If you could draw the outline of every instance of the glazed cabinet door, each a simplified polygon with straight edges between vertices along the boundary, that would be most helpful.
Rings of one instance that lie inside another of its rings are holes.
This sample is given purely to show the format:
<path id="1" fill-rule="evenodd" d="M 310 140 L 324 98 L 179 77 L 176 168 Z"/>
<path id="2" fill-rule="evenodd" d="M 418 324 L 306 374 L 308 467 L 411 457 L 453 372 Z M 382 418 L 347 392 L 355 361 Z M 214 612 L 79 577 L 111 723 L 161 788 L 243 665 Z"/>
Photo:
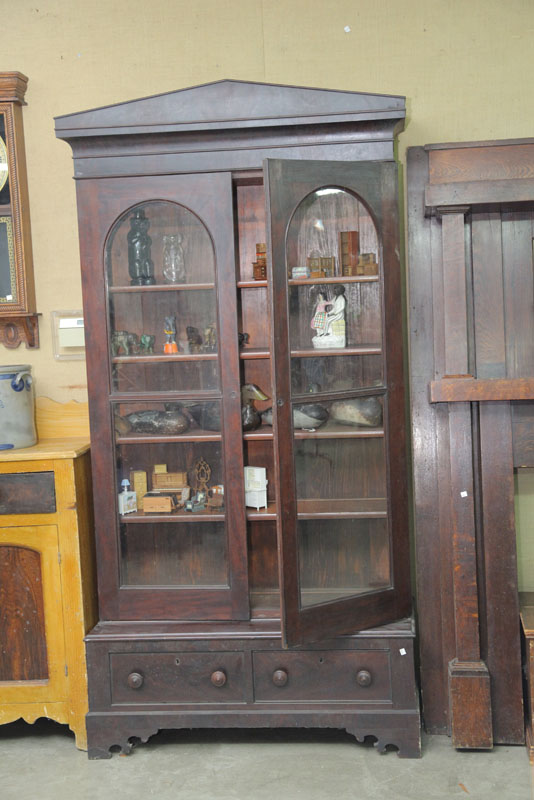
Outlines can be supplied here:
<path id="1" fill-rule="evenodd" d="M 286 643 L 291 645 L 364 629 L 406 616 L 410 609 L 406 466 L 405 462 L 401 316 L 396 167 L 393 163 L 347 163 L 267 160 L 265 167 L 272 256 L 272 304 L 275 461 L 277 465 L 280 572 L 283 625 Z"/>
<path id="2" fill-rule="evenodd" d="M 87 262 L 84 277 L 86 303 L 91 420 L 100 570 L 101 616 L 113 619 L 192 619 L 245 618 L 248 614 L 246 544 L 242 468 L 242 443 L 231 179 L 227 173 L 147 177 L 98 182 L 98 207 L 82 246 L 82 258 L 103 261 L 103 275 L 94 278 Z M 80 187 L 81 199 L 89 219 L 93 212 L 91 188 Z"/>

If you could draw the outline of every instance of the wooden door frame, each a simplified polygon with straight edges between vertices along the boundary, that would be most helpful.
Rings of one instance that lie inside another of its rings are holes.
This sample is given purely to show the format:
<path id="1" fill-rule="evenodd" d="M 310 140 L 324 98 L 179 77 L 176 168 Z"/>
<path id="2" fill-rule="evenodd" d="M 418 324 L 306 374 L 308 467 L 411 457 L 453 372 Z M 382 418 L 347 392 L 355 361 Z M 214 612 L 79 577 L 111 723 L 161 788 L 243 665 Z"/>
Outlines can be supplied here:
<path id="1" fill-rule="evenodd" d="M 450 732 L 455 748 L 489 748 L 494 743 L 521 743 L 524 739 L 514 513 L 512 400 L 534 399 L 534 380 L 521 377 L 507 378 L 505 361 L 502 275 L 501 261 L 489 252 L 479 252 L 473 262 L 485 262 L 484 274 L 471 263 L 471 213 L 500 213 L 500 204 L 534 202 L 534 180 L 523 178 L 525 167 L 534 168 L 534 139 L 511 142 L 482 142 L 409 148 L 408 153 L 409 288 L 411 359 L 411 395 L 419 634 L 424 721 L 429 732 Z M 491 297 L 496 299 L 489 338 L 478 330 L 477 304 L 488 282 L 492 285 Z"/>

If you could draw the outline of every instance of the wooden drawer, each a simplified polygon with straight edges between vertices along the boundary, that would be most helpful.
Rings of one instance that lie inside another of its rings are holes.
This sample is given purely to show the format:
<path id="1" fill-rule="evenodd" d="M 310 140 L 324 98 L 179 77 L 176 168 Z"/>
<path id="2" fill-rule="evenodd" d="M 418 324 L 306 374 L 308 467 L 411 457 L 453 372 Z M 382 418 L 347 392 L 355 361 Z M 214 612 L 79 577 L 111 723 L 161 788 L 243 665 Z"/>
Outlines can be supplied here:
<path id="1" fill-rule="evenodd" d="M 256 702 L 299 702 L 332 701 L 336 702 L 391 701 L 390 657 L 388 650 L 358 651 L 316 651 L 253 652 L 254 694 Z"/>
<path id="2" fill-rule="evenodd" d="M 0 473 L 0 515 L 56 513 L 56 504 L 54 478 L 54 471 L 46 472 L 12 473 Z"/>
<path id="3" fill-rule="evenodd" d="M 113 704 L 200 704 L 245 702 L 246 682 L 244 676 L 244 654 L 234 652 L 205 653 L 186 652 L 182 653 L 145 653 L 141 654 L 123 653 L 111 654 L 111 683 Z"/>

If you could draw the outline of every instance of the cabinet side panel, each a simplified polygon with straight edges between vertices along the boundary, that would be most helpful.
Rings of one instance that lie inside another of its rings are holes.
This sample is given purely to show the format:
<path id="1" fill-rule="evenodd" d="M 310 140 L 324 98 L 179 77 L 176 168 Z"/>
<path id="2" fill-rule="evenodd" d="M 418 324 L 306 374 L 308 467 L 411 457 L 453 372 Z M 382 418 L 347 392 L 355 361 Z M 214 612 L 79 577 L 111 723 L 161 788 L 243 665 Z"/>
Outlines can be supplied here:
<path id="1" fill-rule="evenodd" d="M 48 673 L 44 610 L 40 556 L 38 552 L 22 547 L 5 545 L 0 548 L 0 681 L 45 680 L 49 677 Z"/>

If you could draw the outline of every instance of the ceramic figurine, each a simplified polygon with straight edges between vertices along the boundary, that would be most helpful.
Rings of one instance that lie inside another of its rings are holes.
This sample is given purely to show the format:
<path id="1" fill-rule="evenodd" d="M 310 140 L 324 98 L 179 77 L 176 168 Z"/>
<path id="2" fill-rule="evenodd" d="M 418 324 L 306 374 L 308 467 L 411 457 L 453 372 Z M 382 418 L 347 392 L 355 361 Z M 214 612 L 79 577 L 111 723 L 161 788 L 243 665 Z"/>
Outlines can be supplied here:
<path id="1" fill-rule="evenodd" d="M 312 326 L 318 330 L 316 334 L 312 339 L 313 347 L 319 349 L 327 349 L 342 348 L 346 346 L 346 327 L 345 312 L 346 308 L 345 287 L 342 285 L 337 285 L 333 287 L 333 301 L 325 305 L 323 310 L 317 310 L 318 303 L 314 315 Z M 322 321 L 321 328 L 317 329 L 315 323 L 316 317 L 319 324 L 319 317 Z M 320 304 L 322 309 L 324 301 L 321 299 Z M 325 296 L 320 294 L 318 298 L 323 298 Z"/>
<path id="2" fill-rule="evenodd" d="M 262 419 L 260 412 L 258 412 L 254 405 L 254 400 L 267 400 L 268 398 L 260 388 L 254 384 L 246 384 L 241 388 L 242 408 L 242 429 L 246 431 L 256 429 L 261 425 Z"/>
<path id="3" fill-rule="evenodd" d="M 166 282 L 172 284 L 185 282 L 185 264 L 182 244 L 182 234 L 168 234 L 163 236 L 163 275 Z"/>
<path id="4" fill-rule="evenodd" d="M 177 353 L 178 349 L 176 341 L 176 320 L 174 316 L 165 317 L 164 326 L 164 331 L 166 338 L 164 345 L 164 354 L 170 354 Z"/>
<path id="5" fill-rule="evenodd" d="M 343 400 L 338 400 L 333 402 L 330 407 L 330 415 L 331 419 L 340 424 L 371 427 L 379 427 L 382 423 L 382 405 L 379 399 L 375 396 L 370 396 Z"/>
<path id="6" fill-rule="evenodd" d="M 137 354 L 139 351 L 139 339 L 137 334 L 126 331 L 114 331 L 111 336 L 111 348 L 113 357 L 119 354 L 122 350 L 125 355 Z"/>
<path id="7" fill-rule="evenodd" d="M 131 280 L 130 281 L 131 285 L 151 285 L 155 283 L 153 263 L 151 259 L 151 238 L 148 234 L 148 230 L 150 223 L 142 209 L 137 209 L 130 219 L 130 224 L 131 228 L 127 235 L 128 251 L 128 267 Z"/>
<path id="8" fill-rule="evenodd" d="M 318 403 L 306 403 L 304 404 L 297 404 L 293 405 L 293 427 L 296 429 L 311 430 L 315 430 L 327 422 L 329 415 L 328 410 Z M 262 419 L 265 424 L 272 425 L 272 407 L 262 413 Z"/>
<path id="9" fill-rule="evenodd" d="M 202 337 L 197 327 L 191 326 L 187 326 L 186 329 L 187 337 L 189 348 L 189 353 L 197 353 L 201 352 L 202 348 Z"/>
<path id="10" fill-rule="evenodd" d="M 154 354 L 155 335 L 141 334 L 139 345 L 140 345 L 140 352 L 146 354 Z"/>

